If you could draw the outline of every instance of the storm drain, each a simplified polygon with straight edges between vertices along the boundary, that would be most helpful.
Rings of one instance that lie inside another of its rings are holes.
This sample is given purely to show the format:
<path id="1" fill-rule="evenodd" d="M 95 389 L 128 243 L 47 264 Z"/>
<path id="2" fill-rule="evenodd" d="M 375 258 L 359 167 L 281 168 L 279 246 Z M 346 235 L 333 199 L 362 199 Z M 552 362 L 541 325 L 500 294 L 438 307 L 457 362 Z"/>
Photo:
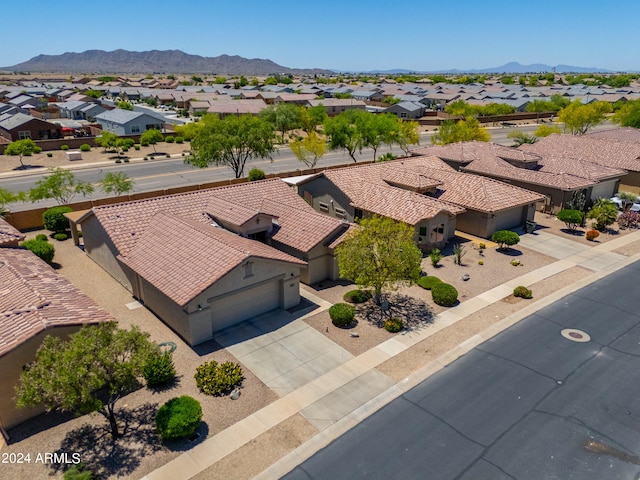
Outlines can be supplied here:
<path id="1" fill-rule="evenodd" d="M 589 342 L 591 339 L 590 335 L 583 331 L 576 329 L 564 329 L 561 331 L 561 335 L 568 340 L 580 343 Z"/>

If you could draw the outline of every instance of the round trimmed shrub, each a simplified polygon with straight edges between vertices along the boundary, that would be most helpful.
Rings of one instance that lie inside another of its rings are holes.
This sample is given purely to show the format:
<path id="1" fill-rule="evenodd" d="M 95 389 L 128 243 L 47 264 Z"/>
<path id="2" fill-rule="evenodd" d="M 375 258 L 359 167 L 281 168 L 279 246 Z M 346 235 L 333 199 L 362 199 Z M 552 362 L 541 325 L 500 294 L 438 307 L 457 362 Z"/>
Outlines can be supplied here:
<path id="1" fill-rule="evenodd" d="M 355 309 L 352 305 L 344 303 L 338 303 L 329 308 L 329 314 L 333 325 L 339 328 L 344 328 L 349 326 L 353 323 L 355 315 Z"/>
<path id="2" fill-rule="evenodd" d="M 87 144 L 82 144 L 80 147 L 80 151 L 85 152 L 89 152 L 91 149 L 91 145 Z"/>
<path id="3" fill-rule="evenodd" d="M 57 206 L 46 210 L 43 214 L 43 224 L 45 228 L 56 233 L 64 232 L 69 229 L 69 224 L 68 219 L 63 215 L 74 210 L 68 206 Z"/>
<path id="4" fill-rule="evenodd" d="M 36 240 L 41 241 L 47 242 L 48 240 L 48 239 L 47 235 L 43 234 L 37 234 L 35 238 Z"/>
<path id="5" fill-rule="evenodd" d="M 596 230 L 592 230 L 594 229 L 587 231 L 585 235 L 587 240 L 590 241 L 592 241 L 599 236 L 599 232 Z"/>
<path id="6" fill-rule="evenodd" d="M 122 145 L 123 147 L 128 149 L 131 148 L 135 145 L 135 141 L 134 140 L 130 138 L 127 138 L 123 140 Z"/>
<path id="7" fill-rule="evenodd" d="M 36 146 L 35 148 L 34 146 L 33 153 L 38 154 L 42 152 L 42 148 L 38 146 Z"/>
<path id="8" fill-rule="evenodd" d="M 140 145 L 134 145 L 134 149 L 137 151 L 141 150 L 140 149 Z"/>
<path id="9" fill-rule="evenodd" d="M 175 143 L 179 144 L 183 144 L 185 140 L 182 136 L 176 136 L 175 139 Z"/>
<path id="10" fill-rule="evenodd" d="M 149 146 L 149 142 L 147 141 L 141 141 L 140 144 L 142 147 L 147 147 Z"/>
<path id="11" fill-rule="evenodd" d="M 421 287 L 425 289 L 430 290 L 437 284 L 442 283 L 442 280 L 434 276 L 423 276 L 425 277 L 420 277 L 420 278 L 417 283 Z"/>
<path id="12" fill-rule="evenodd" d="M 165 385 L 170 383 L 174 380 L 176 372 L 172 359 L 172 352 L 162 352 L 158 351 L 151 355 L 144 367 L 142 374 L 148 387 L 155 387 Z"/>
<path id="13" fill-rule="evenodd" d="M 69 150 L 69 145 L 65 144 L 63 145 L 61 145 L 60 149 L 64 151 Z"/>
<path id="14" fill-rule="evenodd" d="M 174 143 L 175 141 L 175 137 L 171 135 L 169 135 L 165 137 L 164 141 L 167 143 Z"/>
<path id="15" fill-rule="evenodd" d="M 391 333 L 396 333 L 402 330 L 403 326 L 402 320 L 401 320 L 397 318 L 392 318 L 388 319 L 384 322 L 384 326 L 385 330 Z"/>
<path id="16" fill-rule="evenodd" d="M 248 176 L 248 180 L 249 182 L 253 181 L 262 180 L 266 178 L 265 172 L 262 170 L 257 168 L 253 168 L 249 171 Z"/>
<path id="17" fill-rule="evenodd" d="M 220 395 L 229 392 L 235 386 L 241 382 L 243 378 L 243 374 L 242 369 L 239 364 L 231 362 L 227 362 L 220 364 L 213 360 L 199 366 L 194 377 L 200 391 L 208 395 Z"/>
<path id="18" fill-rule="evenodd" d="M 514 296 L 526 299 L 530 299 L 533 297 L 532 292 L 531 290 L 524 286 L 518 286 L 514 289 L 513 294 Z"/>
<path id="19" fill-rule="evenodd" d="M 356 289 L 357 290 L 352 290 L 345 293 L 342 299 L 347 302 L 357 304 L 364 303 L 371 299 L 372 295 L 371 291 Z"/>
<path id="20" fill-rule="evenodd" d="M 55 249 L 53 245 L 47 241 L 36 240 L 34 239 L 23 242 L 22 246 L 26 248 L 32 252 L 37 256 L 46 262 L 50 264 L 53 260 L 55 252 Z"/>
<path id="21" fill-rule="evenodd" d="M 65 233 L 58 233 L 54 234 L 53 238 L 58 241 L 64 241 L 68 239 L 68 235 Z"/>
<path id="22" fill-rule="evenodd" d="M 458 292 L 455 287 L 451 285 L 446 283 L 441 282 L 434 285 L 431 290 L 433 299 L 436 304 L 442 306 L 446 307 L 450 307 L 454 305 L 457 301 L 458 297 Z"/>
<path id="23" fill-rule="evenodd" d="M 202 420 L 202 409 L 200 403 L 195 399 L 187 395 L 174 398 L 165 403 L 157 412 L 155 417 L 156 429 L 164 439 L 175 439 L 187 437 L 193 434 L 200 424 Z"/>
<path id="24" fill-rule="evenodd" d="M 64 472 L 63 479 L 66 480 L 94 480 L 95 477 L 92 471 L 88 469 L 83 463 L 78 463 L 80 464 L 72 465 L 69 469 Z"/>
<path id="25" fill-rule="evenodd" d="M 45 155 L 49 158 L 50 158 L 54 155 L 50 152 L 49 152 Z"/>

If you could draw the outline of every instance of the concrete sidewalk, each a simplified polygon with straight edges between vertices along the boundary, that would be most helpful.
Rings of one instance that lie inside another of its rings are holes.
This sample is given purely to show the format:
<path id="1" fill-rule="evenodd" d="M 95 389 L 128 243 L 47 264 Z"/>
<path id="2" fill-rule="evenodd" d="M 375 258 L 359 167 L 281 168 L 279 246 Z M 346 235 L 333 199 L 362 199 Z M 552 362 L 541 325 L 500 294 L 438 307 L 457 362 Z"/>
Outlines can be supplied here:
<path id="1" fill-rule="evenodd" d="M 538 251 L 545 248 L 545 240 L 554 245 L 550 251 L 555 253 L 554 258 L 562 257 L 558 261 L 493 288 L 438 315 L 432 325 L 415 330 L 406 331 L 347 361 L 283 396 L 271 404 L 189 450 L 162 467 L 146 475 L 143 480 L 154 480 L 192 477 L 295 414 L 300 413 L 319 429 L 320 433 L 260 474 L 255 478 L 267 480 L 280 477 L 328 443 L 401 394 L 468 351 L 526 316 L 576 290 L 640 259 L 640 253 L 630 258 L 611 251 L 640 240 L 640 232 L 635 232 L 593 247 L 575 248 L 572 240 L 548 238 L 549 234 L 523 235 L 521 244 Z M 479 334 L 475 335 L 397 384 L 375 369 L 379 365 L 427 338 L 511 294 L 516 285 L 529 286 L 575 266 L 584 267 L 595 272 L 580 281 L 529 305 Z M 566 248 L 567 254 L 560 252 Z"/>

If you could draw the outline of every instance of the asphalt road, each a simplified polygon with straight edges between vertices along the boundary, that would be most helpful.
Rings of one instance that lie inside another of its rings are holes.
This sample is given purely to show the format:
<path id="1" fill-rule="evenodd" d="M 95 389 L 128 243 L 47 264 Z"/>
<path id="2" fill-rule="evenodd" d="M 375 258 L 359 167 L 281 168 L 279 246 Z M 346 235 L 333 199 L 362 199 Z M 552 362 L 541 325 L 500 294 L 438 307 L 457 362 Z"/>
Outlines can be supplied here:
<path id="1" fill-rule="evenodd" d="M 177 159 L 160 159 L 147 162 L 134 162 L 127 164 L 115 164 L 74 170 L 74 174 L 78 180 L 97 184 L 106 172 L 124 171 L 134 182 L 134 193 L 182 186 L 192 184 L 198 184 L 234 178 L 234 172 L 228 167 L 220 166 L 201 169 L 185 165 L 182 158 Z M 245 168 L 245 176 L 252 167 L 260 168 L 269 174 L 297 170 L 306 168 L 293 154 L 288 147 L 282 147 L 274 154 L 273 161 L 266 159 L 258 159 L 248 162 Z M 47 171 L 31 170 L 24 172 L 18 172 L 10 177 L 0 178 L 0 187 L 13 192 L 29 191 Z M 538 125 L 523 125 L 523 126 L 503 128 L 489 128 L 493 142 L 504 145 L 512 145 L 513 141 L 506 136 L 515 129 L 531 134 Z M 320 160 L 318 166 L 348 164 L 353 162 L 344 150 L 328 151 Z M 54 200 L 45 200 L 35 204 L 28 202 L 10 204 L 11 211 L 27 210 L 35 207 L 47 207 L 57 205 Z M 357 161 L 369 161 L 374 157 L 370 148 L 356 154 Z M 395 145 L 392 149 L 385 147 L 379 149 L 378 156 L 390 151 L 398 156 L 404 153 Z M 430 145 L 432 132 L 421 135 L 421 145 Z M 100 189 L 86 199 L 97 199 L 105 196 Z M 593 129 L 611 128 L 611 125 L 601 125 Z M 76 202 L 82 198 L 75 197 Z"/>
<path id="2" fill-rule="evenodd" d="M 543 309 L 481 345 L 380 410 L 283 477 L 287 480 L 423 479 L 436 480 L 522 480 L 615 479 L 636 480 L 640 478 L 640 320 L 637 279 L 640 274 L 640 263 L 636 263 Z M 561 330 L 578 329 L 591 335 L 590 341 L 576 342 L 561 336 Z"/>

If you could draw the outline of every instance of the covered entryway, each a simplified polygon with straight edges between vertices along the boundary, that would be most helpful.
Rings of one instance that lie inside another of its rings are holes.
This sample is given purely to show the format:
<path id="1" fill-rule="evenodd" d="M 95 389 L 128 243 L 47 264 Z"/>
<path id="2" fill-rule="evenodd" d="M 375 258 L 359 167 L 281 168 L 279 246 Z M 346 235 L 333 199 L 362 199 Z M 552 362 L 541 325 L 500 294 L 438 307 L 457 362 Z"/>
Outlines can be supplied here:
<path id="1" fill-rule="evenodd" d="M 279 279 L 273 279 L 248 288 L 236 293 L 227 296 L 215 298 L 211 303 L 211 313 L 213 332 L 218 331 L 244 320 L 248 319 L 281 307 L 282 305 L 282 281 Z"/>

